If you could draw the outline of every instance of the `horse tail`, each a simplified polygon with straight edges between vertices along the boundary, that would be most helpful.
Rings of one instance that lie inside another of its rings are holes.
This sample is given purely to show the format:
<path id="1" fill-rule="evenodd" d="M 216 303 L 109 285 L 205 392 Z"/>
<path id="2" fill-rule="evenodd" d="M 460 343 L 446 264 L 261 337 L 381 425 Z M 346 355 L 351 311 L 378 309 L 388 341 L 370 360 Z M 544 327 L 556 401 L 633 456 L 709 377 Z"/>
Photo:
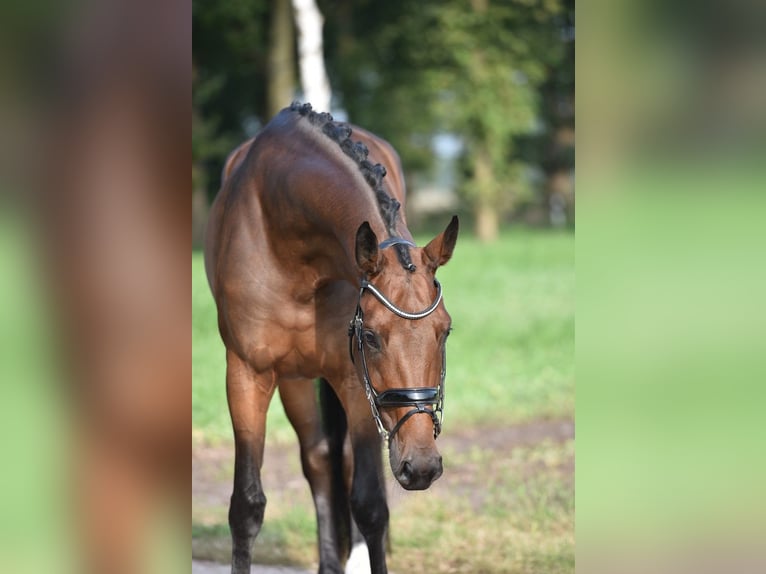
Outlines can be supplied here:
<path id="1" fill-rule="evenodd" d="M 338 555 L 342 560 L 350 555 L 351 539 L 351 520 L 348 490 L 345 478 L 344 461 L 344 444 L 347 433 L 347 421 L 345 412 L 341 403 L 328 381 L 320 378 L 319 385 L 319 399 L 323 430 L 328 441 L 331 471 L 331 509 L 336 535 Z"/>

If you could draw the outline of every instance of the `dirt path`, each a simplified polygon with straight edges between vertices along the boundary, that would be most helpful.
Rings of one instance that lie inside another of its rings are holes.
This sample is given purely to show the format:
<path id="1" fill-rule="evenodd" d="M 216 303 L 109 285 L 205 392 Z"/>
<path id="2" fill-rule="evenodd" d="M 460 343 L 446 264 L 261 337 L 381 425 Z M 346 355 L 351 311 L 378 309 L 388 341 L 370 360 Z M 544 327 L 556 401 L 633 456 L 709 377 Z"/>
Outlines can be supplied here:
<path id="1" fill-rule="evenodd" d="M 564 419 L 538 421 L 517 425 L 479 429 L 450 430 L 439 438 L 439 447 L 446 460 L 464 458 L 478 448 L 500 458 L 509 456 L 515 448 L 533 447 L 547 442 L 559 444 L 574 439 L 574 420 Z M 192 454 L 192 517 L 195 524 L 225 524 L 229 501 L 233 471 L 233 445 L 227 444 L 219 446 L 194 446 Z M 285 501 L 297 505 L 312 505 L 306 483 L 301 472 L 297 444 L 267 445 L 262 475 L 265 490 L 270 501 Z M 470 465 L 456 465 L 435 484 L 436 489 L 453 492 L 472 491 L 467 486 L 474 479 Z M 229 568 L 208 562 L 193 562 L 193 574 L 227 574 Z M 283 567 L 259 567 L 257 571 L 269 574 L 303 574 L 306 570 Z M 560 472 L 574 480 L 574 456 L 564 462 Z M 401 498 L 394 487 L 394 495 L 389 497 L 389 505 L 394 509 Z M 536 468 L 530 467 L 527 472 L 534 473 Z"/>

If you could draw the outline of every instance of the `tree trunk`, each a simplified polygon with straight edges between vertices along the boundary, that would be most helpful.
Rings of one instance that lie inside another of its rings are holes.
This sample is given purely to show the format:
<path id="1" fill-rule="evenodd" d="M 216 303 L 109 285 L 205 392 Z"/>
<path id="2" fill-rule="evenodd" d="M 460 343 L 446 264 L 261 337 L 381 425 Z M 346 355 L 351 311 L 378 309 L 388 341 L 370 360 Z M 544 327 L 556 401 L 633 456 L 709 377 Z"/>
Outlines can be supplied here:
<path id="1" fill-rule="evenodd" d="M 495 241 L 498 237 L 499 221 L 497 210 L 486 204 L 481 203 L 477 206 L 476 215 L 476 235 L 481 242 L 488 243 Z"/>
<path id="2" fill-rule="evenodd" d="M 476 234 L 481 242 L 491 242 L 496 240 L 498 236 L 499 219 L 496 206 L 494 201 L 495 179 L 491 155 L 484 146 L 479 146 L 475 154 L 474 186 L 477 194 L 476 203 Z"/>
<path id="3" fill-rule="evenodd" d="M 324 20 L 314 0 L 292 0 L 298 34 L 299 67 L 302 87 L 305 101 L 312 104 L 315 111 L 322 112 L 331 112 L 331 90 L 324 63 L 322 29 Z"/>
<path id="4" fill-rule="evenodd" d="M 268 110 L 271 117 L 290 104 L 294 96 L 295 81 L 294 76 L 295 59 L 294 46 L 294 33 L 290 0 L 275 0 L 271 22 L 271 34 L 268 63 L 269 76 L 268 95 Z"/>

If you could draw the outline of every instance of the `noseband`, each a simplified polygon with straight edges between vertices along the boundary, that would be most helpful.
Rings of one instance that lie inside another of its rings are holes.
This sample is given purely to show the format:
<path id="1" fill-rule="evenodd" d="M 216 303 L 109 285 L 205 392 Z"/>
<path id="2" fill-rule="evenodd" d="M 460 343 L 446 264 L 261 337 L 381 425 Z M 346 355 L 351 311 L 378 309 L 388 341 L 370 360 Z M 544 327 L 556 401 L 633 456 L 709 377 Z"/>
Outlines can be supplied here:
<path id="1" fill-rule="evenodd" d="M 427 308 L 420 312 L 412 313 L 402 310 L 381 293 L 377 288 L 366 280 L 362 280 L 355 314 L 349 327 L 349 350 L 352 362 L 355 363 L 353 348 L 355 338 L 361 362 L 363 381 L 367 398 L 380 436 L 388 446 L 396 433 L 409 418 L 420 413 L 428 414 L 433 421 L 434 439 L 440 434 L 443 416 L 444 388 L 446 369 L 446 361 L 443 353 L 439 387 L 394 388 L 378 393 L 372 385 L 365 356 L 363 338 L 364 322 L 361 300 L 366 290 L 373 294 L 386 308 L 398 316 L 408 320 L 418 320 L 426 317 L 435 311 L 442 299 L 442 291 L 440 283 L 434 279 L 437 292 L 434 302 Z M 381 419 L 379 409 L 385 408 L 408 407 L 413 407 L 396 424 L 390 432 L 385 429 Z"/>

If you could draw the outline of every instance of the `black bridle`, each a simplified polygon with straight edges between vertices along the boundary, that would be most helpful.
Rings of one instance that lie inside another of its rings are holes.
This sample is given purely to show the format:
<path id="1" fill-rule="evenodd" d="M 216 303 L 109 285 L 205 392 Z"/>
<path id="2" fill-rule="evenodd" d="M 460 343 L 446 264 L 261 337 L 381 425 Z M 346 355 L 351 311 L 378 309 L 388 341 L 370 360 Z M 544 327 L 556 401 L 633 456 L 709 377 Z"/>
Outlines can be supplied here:
<path id="1" fill-rule="evenodd" d="M 394 388 L 378 393 L 372 385 L 365 356 L 363 339 L 364 321 L 361 300 L 365 290 L 369 291 L 389 310 L 400 317 L 410 320 L 418 320 L 426 317 L 435 311 L 442 299 L 442 291 L 440 283 L 434 279 L 437 294 L 433 303 L 421 312 L 413 313 L 402 310 L 381 293 L 377 288 L 366 280 L 362 280 L 355 314 L 349 326 L 349 350 L 352 362 L 356 364 L 353 350 L 355 338 L 357 342 L 357 350 L 361 359 L 362 374 L 365 390 L 378 431 L 383 440 L 389 445 L 391 440 L 404 423 L 413 416 L 420 413 L 428 414 L 433 421 L 434 439 L 440 434 L 442 425 L 446 368 L 446 357 L 443 349 L 439 387 Z M 413 407 L 396 424 L 390 432 L 386 430 L 381 419 L 379 409 L 385 408 L 408 407 Z"/>

